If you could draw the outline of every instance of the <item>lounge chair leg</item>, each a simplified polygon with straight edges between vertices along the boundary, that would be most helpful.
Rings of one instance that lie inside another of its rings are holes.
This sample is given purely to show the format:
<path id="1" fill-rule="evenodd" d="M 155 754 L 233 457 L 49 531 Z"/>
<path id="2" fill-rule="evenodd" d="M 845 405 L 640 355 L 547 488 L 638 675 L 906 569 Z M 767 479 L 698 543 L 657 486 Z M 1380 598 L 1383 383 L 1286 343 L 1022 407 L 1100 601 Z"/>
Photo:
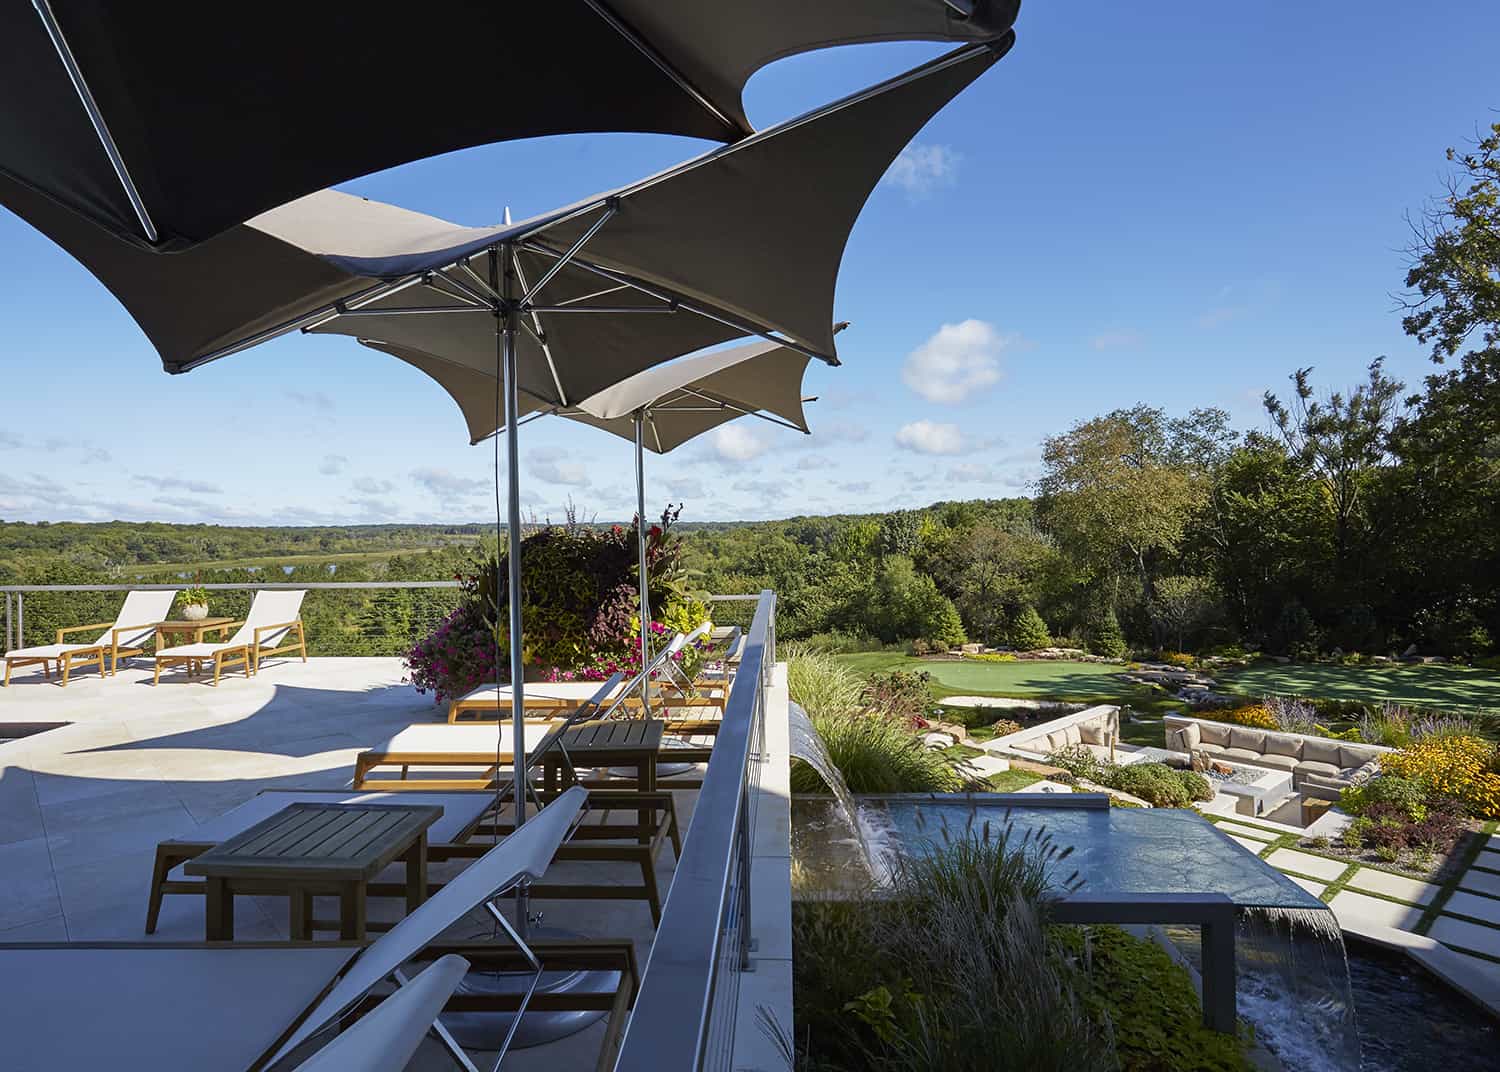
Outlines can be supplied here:
<path id="1" fill-rule="evenodd" d="M 12 661 L 6 658 L 5 662 L 4 685 L 8 688 L 10 682 L 12 667 Z"/>
<path id="2" fill-rule="evenodd" d="M 213 684 L 215 688 L 219 684 L 222 668 L 222 653 L 216 653 L 214 657 Z"/>
<path id="3" fill-rule="evenodd" d="M 69 682 L 71 667 L 71 656 L 65 653 L 60 659 L 61 667 L 61 686 L 66 687 Z"/>
<path id="4" fill-rule="evenodd" d="M 154 668 L 153 685 L 159 685 L 159 680 L 162 667 L 162 660 L 159 656 L 154 659 Z"/>

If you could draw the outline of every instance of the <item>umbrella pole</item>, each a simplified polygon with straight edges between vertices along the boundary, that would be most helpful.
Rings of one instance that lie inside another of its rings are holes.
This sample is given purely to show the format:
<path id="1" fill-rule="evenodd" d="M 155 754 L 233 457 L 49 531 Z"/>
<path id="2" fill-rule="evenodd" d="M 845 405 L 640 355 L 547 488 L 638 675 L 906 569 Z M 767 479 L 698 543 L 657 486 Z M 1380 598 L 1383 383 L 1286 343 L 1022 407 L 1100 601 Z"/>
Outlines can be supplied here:
<path id="1" fill-rule="evenodd" d="M 644 411 L 638 410 L 634 416 L 635 450 L 635 470 L 638 516 L 638 565 L 640 620 L 640 643 L 641 665 L 643 670 L 650 664 L 650 614 L 647 567 L 647 540 L 645 522 L 644 461 L 643 435 L 644 431 Z M 643 716 L 649 715 L 650 685 L 649 675 L 643 675 L 642 683 Z"/>
<path id="2" fill-rule="evenodd" d="M 524 725 L 524 704 L 521 593 L 521 525 L 519 491 L 518 440 L 518 396 L 516 338 L 518 314 L 514 297 L 514 250 L 507 244 L 501 251 L 501 290 L 503 299 L 501 356 L 503 368 L 508 490 L 507 519 L 507 539 L 509 651 L 512 708 L 515 829 L 519 830 L 525 821 L 528 774 Z M 517 887 L 516 927 L 524 940 L 528 931 L 529 899 L 526 883 Z"/>

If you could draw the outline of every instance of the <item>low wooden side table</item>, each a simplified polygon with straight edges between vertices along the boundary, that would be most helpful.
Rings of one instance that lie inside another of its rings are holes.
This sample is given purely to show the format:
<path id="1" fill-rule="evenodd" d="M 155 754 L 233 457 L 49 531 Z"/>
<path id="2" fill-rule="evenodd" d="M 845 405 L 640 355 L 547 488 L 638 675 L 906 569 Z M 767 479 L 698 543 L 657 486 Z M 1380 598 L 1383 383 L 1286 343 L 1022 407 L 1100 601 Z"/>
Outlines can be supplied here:
<path id="1" fill-rule="evenodd" d="M 206 878 L 206 940 L 215 942 L 233 939 L 235 894 L 283 894 L 289 897 L 290 936 L 294 940 L 312 939 L 312 897 L 316 894 L 336 894 L 340 899 L 340 938 L 363 941 L 367 930 L 366 905 L 369 883 L 383 868 L 400 858 L 406 863 L 406 909 L 412 913 L 427 897 L 427 829 L 444 813 L 440 805 L 423 805 L 295 803 L 184 864 L 184 872 Z"/>
<path id="2" fill-rule="evenodd" d="M 637 769 L 636 792 L 653 796 L 657 790 L 657 764 L 661 757 L 664 722 L 656 719 L 625 719 L 582 723 L 564 733 L 558 743 L 548 750 L 542 759 L 544 790 L 549 799 L 563 788 L 564 753 L 574 767 L 600 768 L 623 767 Z M 648 831 L 654 826 L 655 810 L 649 806 L 639 810 L 640 841 L 647 844 L 651 839 Z"/>
<path id="3" fill-rule="evenodd" d="M 224 640 L 224 634 L 228 627 L 237 623 L 236 619 L 225 617 L 216 617 L 194 620 L 171 620 L 157 623 L 155 635 L 155 652 L 174 645 L 169 638 L 175 636 L 179 638 L 175 643 L 203 643 L 207 633 L 217 633 L 220 640 Z M 190 676 L 202 673 L 202 661 L 194 660 L 189 666 Z"/>

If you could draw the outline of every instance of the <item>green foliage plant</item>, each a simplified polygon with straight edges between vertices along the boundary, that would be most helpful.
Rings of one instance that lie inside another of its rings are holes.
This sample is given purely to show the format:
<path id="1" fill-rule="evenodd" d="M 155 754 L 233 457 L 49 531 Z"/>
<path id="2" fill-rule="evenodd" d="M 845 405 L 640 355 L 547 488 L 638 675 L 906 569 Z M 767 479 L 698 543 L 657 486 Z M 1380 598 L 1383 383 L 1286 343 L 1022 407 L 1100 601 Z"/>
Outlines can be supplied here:
<path id="1" fill-rule="evenodd" d="M 940 751 L 927 747 L 924 741 L 904 723 L 873 712 L 854 710 L 839 714 L 813 717 L 813 723 L 833 763 L 853 793 L 954 792 L 962 787 L 962 779 L 951 761 Z M 792 791 L 804 794 L 827 791 L 815 769 L 800 762 L 793 764 L 790 777 Z"/>
<path id="2" fill-rule="evenodd" d="M 1106 608 L 1092 618 L 1085 633 L 1087 650 L 1092 654 L 1106 658 L 1117 659 L 1123 657 L 1126 651 L 1126 644 L 1117 616 L 1112 608 Z"/>
<path id="3" fill-rule="evenodd" d="M 1041 617 L 1033 606 L 1026 604 L 1020 608 L 1006 624 L 1005 635 L 1008 646 L 1023 651 L 1031 651 L 1051 647 L 1052 641 L 1046 626 Z"/>
<path id="4" fill-rule="evenodd" d="M 209 602 L 209 590 L 199 585 L 195 585 L 182 589 L 178 595 L 178 602 L 183 607 L 196 605 L 207 606 Z"/>
<path id="5" fill-rule="evenodd" d="M 894 671 L 869 675 L 861 690 L 860 697 L 861 705 L 882 715 L 905 722 L 919 728 L 933 715 L 936 707 L 931 688 L 932 675 L 924 671 Z"/>

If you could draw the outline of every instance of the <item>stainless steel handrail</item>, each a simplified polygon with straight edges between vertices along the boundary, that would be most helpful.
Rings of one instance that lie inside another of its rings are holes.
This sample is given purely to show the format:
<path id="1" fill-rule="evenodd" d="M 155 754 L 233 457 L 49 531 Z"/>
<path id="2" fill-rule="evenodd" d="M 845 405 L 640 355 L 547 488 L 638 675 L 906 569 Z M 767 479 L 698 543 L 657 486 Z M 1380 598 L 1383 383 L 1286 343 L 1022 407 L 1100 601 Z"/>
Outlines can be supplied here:
<path id="1" fill-rule="evenodd" d="M 686 1072 L 703 1068 L 711 1033 L 726 1039 L 724 1050 L 732 1050 L 732 1025 L 714 1022 L 722 986 L 737 988 L 737 975 L 749 966 L 749 870 L 754 834 L 753 777 L 762 735 L 764 693 L 775 660 L 774 593 L 766 589 L 757 598 L 756 610 L 691 822 L 642 979 L 640 992 L 615 1065 L 615 1072 Z M 734 1002 L 729 1002 L 726 1015 L 734 1016 Z"/>

